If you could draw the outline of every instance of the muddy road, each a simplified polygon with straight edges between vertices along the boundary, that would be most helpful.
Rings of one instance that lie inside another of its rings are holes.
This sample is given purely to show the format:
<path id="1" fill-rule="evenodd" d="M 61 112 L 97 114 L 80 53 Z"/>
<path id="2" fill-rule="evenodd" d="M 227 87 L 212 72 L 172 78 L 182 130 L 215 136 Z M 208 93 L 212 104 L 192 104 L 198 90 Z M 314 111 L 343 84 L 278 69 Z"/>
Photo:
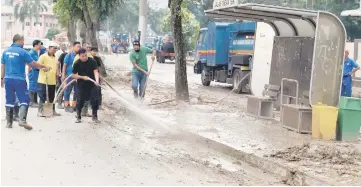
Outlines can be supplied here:
<path id="1" fill-rule="evenodd" d="M 333 181 L 330 183 L 343 185 L 348 184 L 359 185 L 360 173 L 360 162 L 358 161 L 361 156 L 361 139 L 357 142 L 347 143 L 325 142 L 312 140 L 310 135 L 299 134 L 285 129 L 275 120 L 262 120 L 249 116 L 245 113 L 247 100 L 245 95 L 230 93 L 230 86 L 223 84 L 213 83 L 208 87 L 201 86 L 200 76 L 193 74 L 193 66 L 187 66 L 188 79 L 190 96 L 190 103 L 178 103 L 174 101 L 162 103 L 160 102 L 169 101 L 175 98 L 174 79 L 174 64 L 163 64 L 155 63 L 151 74 L 146 93 L 146 97 L 144 103 L 138 106 L 143 110 L 139 113 L 150 113 L 158 118 L 147 121 L 154 126 L 166 127 L 170 129 L 177 129 L 181 128 L 232 147 L 237 150 L 241 150 L 250 154 L 254 154 L 262 158 L 266 158 L 279 164 L 297 168 L 299 171 L 306 172 L 312 176 L 316 176 L 325 181 Z M 126 55 L 116 58 L 108 55 L 106 63 L 110 74 L 109 79 L 116 88 L 118 92 L 129 100 L 132 100 L 132 92 L 130 86 L 131 77 L 129 72 L 132 66 Z M 345 162 L 339 158 L 339 153 L 345 154 L 342 156 L 353 162 Z M 361 93 L 359 89 L 355 87 L 354 94 L 356 96 Z M 322 157 L 323 162 L 319 162 L 312 157 Z M 342 147 L 348 147 L 348 150 L 338 149 Z M 215 102 L 225 97 L 229 96 L 220 102 Z M 276 118 L 280 115 L 276 111 Z M 312 152 L 312 150 L 320 150 L 317 152 Z M 336 153 L 330 150 L 337 150 Z"/>
<path id="2" fill-rule="evenodd" d="M 75 114 L 66 113 L 62 110 L 58 110 L 63 116 L 45 119 L 36 117 L 37 109 L 29 109 L 28 121 L 35 127 L 31 132 L 18 127 L 15 122 L 13 129 L 5 129 L 5 111 L 2 107 L 1 126 L 1 185 L 8 185 L 283 185 L 280 179 L 226 155 L 215 151 L 202 144 L 193 141 L 181 132 L 170 130 L 153 123 L 148 123 L 143 119 L 139 119 L 139 115 L 129 111 L 126 106 L 117 100 L 117 95 L 105 89 L 104 101 L 105 105 L 104 110 L 100 111 L 101 124 L 93 124 L 90 118 L 85 118 L 81 124 L 75 124 Z M 162 79 L 166 85 L 173 81 L 172 72 L 163 74 L 155 67 L 155 75 Z M 161 123 L 169 124 L 173 123 L 170 119 Z M 127 86 L 125 83 L 118 86 Z M 2 88 L 2 97 L 5 92 Z M 114 63 L 127 63 L 129 62 L 118 62 Z"/>

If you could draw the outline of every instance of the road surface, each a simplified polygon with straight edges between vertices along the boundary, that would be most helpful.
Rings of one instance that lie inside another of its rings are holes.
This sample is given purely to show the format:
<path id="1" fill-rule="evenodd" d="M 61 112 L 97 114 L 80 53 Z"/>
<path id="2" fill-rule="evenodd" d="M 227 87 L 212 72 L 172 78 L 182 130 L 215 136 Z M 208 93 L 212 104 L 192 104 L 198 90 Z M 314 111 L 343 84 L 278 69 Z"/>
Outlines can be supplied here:
<path id="1" fill-rule="evenodd" d="M 100 114 L 101 124 L 93 124 L 90 118 L 85 118 L 81 124 L 75 124 L 75 115 L 59 111 L 63 116 L 45 119 L 36 117 L 37 109 L 29 109 L 28 121 L 35 127 L 32 131 L 27 131 L 14 123 L 13 129 L 5 129 L 5 112 L 3 106 L 1 120 L 1 185 L 278 185 L 282 184 L 279 179 L 275 177 L 228 156 L 214 151 L 203 145 L 181 138 L 182 134 L 175 136 L 169 132 L 150 126 L 136 116 L 129 113 L 125 107 L 116 104 L 116 108 L 105 108 Z M 173 65 L 165 64 L 154 69 L 153 77 L 158 77 L 168 84 L 174 80 L 174 74 L 171 70 Z M 129 63 L 126 57 L 121 57 L 116 59 L 108 58 L 105 64 L 120 63 Z M 114 103 L 113 96 L 105 95 L 105 103 Z M 4 97 L 4 89 L 2 89 L 2 102 Z M 198 77 L 194 76 L 194 81 Z"/>

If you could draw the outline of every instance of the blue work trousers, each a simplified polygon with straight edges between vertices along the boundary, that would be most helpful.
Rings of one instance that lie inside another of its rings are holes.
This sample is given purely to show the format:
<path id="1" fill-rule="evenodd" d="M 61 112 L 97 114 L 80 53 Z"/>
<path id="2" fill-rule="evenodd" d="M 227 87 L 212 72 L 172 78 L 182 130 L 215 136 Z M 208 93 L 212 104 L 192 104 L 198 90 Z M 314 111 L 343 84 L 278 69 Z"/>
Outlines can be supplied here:
<path id="1" fill-rule="evenodd" d="M 30 70 L 32 71 L 28 72 L 29 86 L 29 92 L 34 93 L 38 92 L 37 91 L 38 83 L 39 70 Z"/>
<path id="2" fill-rule="evenodd" d="M 341 92 L 341 96 L 350 97 L 352 96 L 352 77 L 349 75 L 345 76 L 343 76 L 342 83 Z"/>
<path id="3" fill-rule="evenodd" d="M 74 90 L 74 94 L 73 98 L 74 102 L 76 99 L 77 91 L 77 87 L 76 82 L 74 82 L 71 84 L 65 89 L 64 94 L 64 101 L 70 101 L 70 96 L 72 91 Z M 71 78 L 67 80 L 67 84 L 72 80 Z"/>
<path id="4" fill-rule="evenodd" d="M 133 91 L 138 91 L 139 89 L 139 96 L 143 96 L 142 95 L 144 89 L 145 83 L 147 76 L 142 72 L 132 72 L 132 87 Z"/>
<path id="5" fill-rule="evenodd" d="M 4 81 L 5 91 L 6 104 L 4 105 L 7 107 L 13 108 L 14 106 L 16 101 L 16 97 L 18 98 L 19 106 L 24 106 L 22 105 L 28 106 L 30 101 L 29 94 L 27 87 L 27 83 L 26 80 L 10 79 L 6 78 Z"/>

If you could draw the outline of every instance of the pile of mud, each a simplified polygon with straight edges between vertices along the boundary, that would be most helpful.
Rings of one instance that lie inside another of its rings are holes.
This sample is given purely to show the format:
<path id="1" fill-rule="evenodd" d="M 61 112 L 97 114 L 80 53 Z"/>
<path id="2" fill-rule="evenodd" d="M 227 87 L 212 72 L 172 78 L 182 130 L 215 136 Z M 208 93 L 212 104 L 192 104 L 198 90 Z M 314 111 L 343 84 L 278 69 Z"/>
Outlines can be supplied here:
<path id="1" fill-rule="evenodd" d="M 111 81 L 120 81 L 126 83 L 130 83 L 131 81 L 131 70 L 120 68 L 109 68 L 105 71 L 107 71 L 107 75 L 106 80 Z"/>
<path id="2" fill-rule="evenodd" d="M 351 144 L 342 143 L 326 144 L 315 143 L 313 144 L 306 144 L 299 146 L 291 147 L 283 151 L 279 151 L 274 154 L 270 155 L 272 157 L 279 158 L 283 159 L 287 161 L 294 161 L 292 162 L 301 161 L 316 162 L 318 163 L 327 164 L 348 165 L 361 166 L 361 153 L 359 149 L 355 145 Z"/>

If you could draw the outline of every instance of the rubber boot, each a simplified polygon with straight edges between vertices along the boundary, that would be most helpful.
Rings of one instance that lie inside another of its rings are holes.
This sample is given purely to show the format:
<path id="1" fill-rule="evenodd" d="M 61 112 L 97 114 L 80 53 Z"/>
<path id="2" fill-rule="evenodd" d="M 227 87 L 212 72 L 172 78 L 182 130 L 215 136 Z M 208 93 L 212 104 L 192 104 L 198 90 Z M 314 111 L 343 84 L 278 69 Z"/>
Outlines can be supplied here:
<path id="1" fill-rule="evenodd" d="M 6 108 L 6 117 L 7 123 L 6 128 L 12 128 L 13 120 L 13 114 L 14 116 L 13 112 L 14 112 L 13 108 L 7 107 Z"/>
<path id="2" fill-rule="evenodd" d="M 37 116 L 40 117 L 45 117 L 44 112 L 43 104 L 41 101 L 38 105 L 38 112 Z"/>
<path id="3" fill-rule="evenodd" d="M 23 127 L 28 130 L 32 130 L 32 126 L 28 124 L 27 125 L 27 120 L 28 108 L 30 107 L 23 105 L 21 107 L 20 105 L 19 112 L 19 118 L 20 116 L 19 126 Z"/>
<path id="4" fill-rule="evenodd" d="M 14 115 L 13 121 L 19 121 L 19 106 L 14 106 L 14 113 L 13 111 Z"/>
<path id="5" fill-rule="evenodd" d="M 92 121 L 96 123 L 100 123 L 100 120 L 98 119 L 97 110 L 94 110 L 93 108 L 92 113 Z"/>
<path id="6" fill-rule="evenodd" d="M 55 108 L 55 104 L 53 104 L 53 116 L 61 116 L 61 114 L 56 112 Z"/>
<path id="7" fill-rule="evenodd" d="M 76 123 L 81 123 L 81 111 L 77 110 L 76 112 L 77 114 L 77 118 L 75 122 Z"/>

